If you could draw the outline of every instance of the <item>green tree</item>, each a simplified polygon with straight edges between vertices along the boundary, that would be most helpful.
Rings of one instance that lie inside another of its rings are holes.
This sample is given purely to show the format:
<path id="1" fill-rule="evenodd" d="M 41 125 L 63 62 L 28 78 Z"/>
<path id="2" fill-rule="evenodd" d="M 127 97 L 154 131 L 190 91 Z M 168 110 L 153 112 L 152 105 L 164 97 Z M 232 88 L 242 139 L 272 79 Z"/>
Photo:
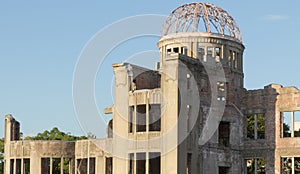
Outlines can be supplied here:
<path id="1" fill-rule="evenodd" d="M 46 129 L 43 133 L 39 133 L 35 136 L 27 136 L 23 139 L 28 140 L 55 140 L 70 141 L 74 141 L 78 140 L 87 139 L 87 137 L 85 136 L 76 136 L 72 135 L 69 133 L 62 132 L 56 127 L 49 131 L 47 130 Z"/>

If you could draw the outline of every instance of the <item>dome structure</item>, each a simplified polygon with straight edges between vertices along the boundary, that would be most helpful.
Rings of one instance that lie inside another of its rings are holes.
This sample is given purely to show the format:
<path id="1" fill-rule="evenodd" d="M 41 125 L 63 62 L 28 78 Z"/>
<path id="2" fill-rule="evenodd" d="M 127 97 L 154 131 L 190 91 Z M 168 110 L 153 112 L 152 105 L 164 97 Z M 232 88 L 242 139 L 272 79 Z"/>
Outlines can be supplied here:
<path id="1" fill-rule="evenodd" d="M 202 32 L 218 34 L 231 37 L 240 42 L 242 42 L 242 38 L 240 30 L 235 20 L 224 10 L 212 4 L 203 3 L 199 2 L 195 2 L 197 3 L 186 4 L 179 7 L 173 11 L 171 13 L 164 22 L 162 32 L 162 36 L 164 36 L 175 33 L 188 32 Z"/>

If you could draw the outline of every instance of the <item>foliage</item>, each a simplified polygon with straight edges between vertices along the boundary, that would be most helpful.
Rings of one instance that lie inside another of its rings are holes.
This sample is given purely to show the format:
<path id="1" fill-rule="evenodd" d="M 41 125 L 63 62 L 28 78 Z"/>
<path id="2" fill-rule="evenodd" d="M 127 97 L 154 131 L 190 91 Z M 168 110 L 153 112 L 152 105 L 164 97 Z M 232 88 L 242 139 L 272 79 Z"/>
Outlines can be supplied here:
<path id="1" fill-rule="evenodd" d="M 30 136 L 25 137 L 25 140 L 55 140 L 70 141 L 74 141 L 78 140 L 87 139 L 87 137 L 85 136 L 74 136 L 69 133 L 65 133 L 60 131 L 57 127 L 54 127 L 51 131 L 46 130 L 42 133 L 38 133 L 37 135 L 32 137 Z"/>

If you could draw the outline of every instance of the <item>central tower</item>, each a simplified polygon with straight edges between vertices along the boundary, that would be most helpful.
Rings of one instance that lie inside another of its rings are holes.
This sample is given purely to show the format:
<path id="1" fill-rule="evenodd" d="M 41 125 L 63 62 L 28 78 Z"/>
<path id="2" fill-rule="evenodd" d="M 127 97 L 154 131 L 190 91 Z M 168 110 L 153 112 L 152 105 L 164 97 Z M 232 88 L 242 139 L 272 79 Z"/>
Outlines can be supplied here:
<path id="1" fill-rule="evenodd" d="M 185 4 L 172 11 L 165 21 L 161 33 L 161 38 L 158 43 L 160 55 L 161 90 L 164 98 L 162 103 L 165 109 L 162 115 L 162 123 L 170 123 L 162 127 L 162 132 L 167 132 L 172 129 L 172 125 L 177 125 L 177 136 L 176 140 L 178 145 L 176 149 L 161 157 L 163 162 L 162 169 L 163 174 L 168 171 L 176 158 L 177 168 L 172 172 L 177 173 L 218 173 L 241 173 L 242 169 L 243 161 L 239 153 L 240 146 L 243 134 L 241 111 L 242 94 L 244 90 L 243 57 L 244 47 L 242 43 L 242 38 L 239 27 L 233 18 L 224 10 L 214 5 L 199 2 L 197 3 Z"/>

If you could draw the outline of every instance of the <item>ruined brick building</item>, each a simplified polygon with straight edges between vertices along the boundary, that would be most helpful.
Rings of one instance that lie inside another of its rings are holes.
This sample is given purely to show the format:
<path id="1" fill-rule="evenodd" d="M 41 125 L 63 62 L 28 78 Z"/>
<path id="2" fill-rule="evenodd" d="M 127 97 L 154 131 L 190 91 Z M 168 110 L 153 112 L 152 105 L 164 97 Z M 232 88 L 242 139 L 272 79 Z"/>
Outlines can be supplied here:
<path id="1" fill-rule="evenodd" d="M 181 6 L 174 10 L 166 20 L 163 26 L 162 36 L 158 43 L 160 58 L 156 71 L 126 63 L 113 64 L 115 101 L 114 105 L 105 109 L 105 114 L 112 114 L 112 118 L 107 127 L 107 139 L 82 140 L 74 142 L 52 141 L 24 141 L 19 139 L 20 125 L 10 114 L 5 117 L 5 174 L 46 173 L 54 173 L 54 168 L 60 167 L 61 174 L 64 166 L 69 167 L 69 173 L 142 174 L 239 174 L 243 173 L 260 174 L 266 173 L 271 174 L 300 174 L 300 111 L 300 91 L 294 87 L 285 87 L 275 84 L 271 84 L 257 90 L 248 90 L 244 88 L 243 55 L 244 48 L 240 31 L 234 19 L 225 11 L 211 4 L 199 3 L 194 3 Z"/>

